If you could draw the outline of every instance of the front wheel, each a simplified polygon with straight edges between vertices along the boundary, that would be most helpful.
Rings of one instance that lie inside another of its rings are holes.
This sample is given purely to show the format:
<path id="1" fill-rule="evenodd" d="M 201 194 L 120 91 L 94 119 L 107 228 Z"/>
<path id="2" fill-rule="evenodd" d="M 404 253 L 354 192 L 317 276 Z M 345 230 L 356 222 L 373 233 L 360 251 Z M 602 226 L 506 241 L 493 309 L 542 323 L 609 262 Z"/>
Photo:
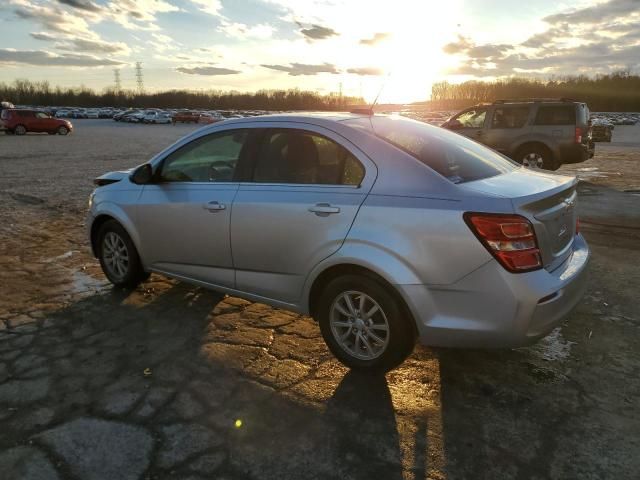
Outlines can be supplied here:
<path id="1" fill-rule="evenodd" d="M 413 326 L 400 301 L 385 286 L 368 276 L 346 275 L 332 280 L 325 288 L 320 297 L 316 313 L 324 340 L 331 351 L 342 363 L 351 368 L 372 371 L 388 371 L 403 362 L 414 348 L 416 336 Z"/>
<path id="2" fill-rule="evenodd" d="M 116 220 L 109 220 L 100 227 L 97 238 L 97 248 L 99 260 L 103 271 L 111 283 L 118 287 L 133 288 L 148 278 L 149 274 L 143 270 L 141 262 L 137 251 L 130 237 L 124 228 Z"/>
<path id="3" fill-rule="evenodd" d="M 61 126 L 57 129 L 57 133 L 60 135 L 66 135 L 69 133 L 69 129 L 65 126 Z"/>

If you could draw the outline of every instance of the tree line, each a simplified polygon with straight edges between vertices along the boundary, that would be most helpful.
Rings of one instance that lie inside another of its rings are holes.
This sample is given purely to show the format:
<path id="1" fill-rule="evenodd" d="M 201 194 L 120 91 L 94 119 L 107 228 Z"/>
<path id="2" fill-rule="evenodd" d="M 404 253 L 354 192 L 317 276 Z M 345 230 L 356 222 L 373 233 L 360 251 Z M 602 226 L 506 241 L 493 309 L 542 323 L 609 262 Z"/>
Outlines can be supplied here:
<path id="1" fill-rule="evenodd" d="M 591 77 L 585 76 L 576 76 L 556 77 L 546 81 L 542 80 L 522 78 L 513 78 L 491 81 L 468 81 L 458 84 L 452 84 L 446 81 L 434 83 L 432 87 L 430 107 L 437 109 L 459 109 L 479 103 L 490 102 L 500 99 L 531 98 L 569 98 L 586 102 L 592 111 L 640 111 L 640 76 L 625 72 L 617 72 L 612 74 Z"/>
<path id="2" fill-rule="evenodd" d="M 246 110 L 344 110 L 350 105 L 360 104 L 364 102 L 361 98 L 332 94 L 322 95 L 316 92 L 295 89 L 283 90 L 261 90 L 254 93 L 215 90 L 203 91 L 175 90 L 143 93 L 132 90 L 116 90 L 110 87 L 98 92 L 85 86 L 65 88 L 58 86 L 53 87 L 46 81 L 32 81 L 24 79 L 18 79 L 10 83 L 0 83 L 0 99 L 19 105 L 74 107 L 169 108 L 208 109 L 231 110 L 239 109 Z"/>

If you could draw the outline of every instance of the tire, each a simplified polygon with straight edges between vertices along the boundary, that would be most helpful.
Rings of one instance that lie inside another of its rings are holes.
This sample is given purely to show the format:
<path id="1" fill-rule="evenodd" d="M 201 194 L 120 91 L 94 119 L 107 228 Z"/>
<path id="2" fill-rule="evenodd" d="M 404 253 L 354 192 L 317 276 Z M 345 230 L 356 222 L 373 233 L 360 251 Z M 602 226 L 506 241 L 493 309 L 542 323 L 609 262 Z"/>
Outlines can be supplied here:
<path id="1" fill-rule="evenodd" d="M 18 126 L 14 127 L 14 134 L 19 135 L 25 135 L 27 132 L 27 130 L 25 126 L 21 125 L 16 125 Z"/>
<path id="2" fill-rule="evenodd" d="M 116 220 L 107 220 L 100 228 L 97 235 L 96 249 L 101 266 L 105 275 L 114 286 L 124 288 L 134 288 L 140 283 L 146 280 L 150 274 L 144 271 L 136 248 L 126 230 Z M 113 255 L 114 250 L 118 252 L 115 259 Z"/>
<path id="3" fill-rule="evenodd" d="M 60 135 L 66 135 L 69 133 L 69 129 L 65 126 L 60 126 L 59 128 L 58 126 L 57 133 Z"/>
<path id="4" fill-rule="evenodd" d="M 337 359 L 349 368 L 374 372 L 385 372 L 399 365 L 410 355 L 415 345 L 416 337 L 414 326 L 402 303 L 393 294 L 388 287 L 367 276 L 350 274 L 336 278 L 327 284 L 320 296 L 315 313 L 324 339 L 328 347 Z M 364 316 L 359 310 L 361 295 L 365 295 Z M 353 310 L 348 308 L 345 295 L 351 299 Z M 351 316 L 352 310 L 355 314 L 355 322 Z"/>
<path id="5" fill-rule="evenodd" d="M 540 169 L 556 171 L 561 165 L 561 163 L 557 161 L 552 153 L 548 148 L 541 144 L 529 144 L 519 148 L 515 155 L 514 160 L 524 166 L 535 170 Z"/>

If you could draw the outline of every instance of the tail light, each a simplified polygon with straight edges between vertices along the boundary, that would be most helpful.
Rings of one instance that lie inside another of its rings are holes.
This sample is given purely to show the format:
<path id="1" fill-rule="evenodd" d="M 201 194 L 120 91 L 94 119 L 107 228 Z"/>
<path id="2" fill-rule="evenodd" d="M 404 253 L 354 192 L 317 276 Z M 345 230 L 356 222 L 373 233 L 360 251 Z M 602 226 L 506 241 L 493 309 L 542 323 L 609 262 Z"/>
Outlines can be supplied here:
<path id="1" fill-rule="evenodd" d="M 583 133 L 581 128 L 580 127 L 576 127 L 575 130 L 575 143 L 578 144 L 582 143 L 582 135 Z"/>
<path id="2" fill-rule="evenodd" d="M 464 220 L 472 231 L 484 246 L 505 269 L 513 273 L 520 273 L 539 269 L 543 266 L 535 234 L 531 222 L 523 216 L 513 215 L 478 213 L 466 212 L 464 216 Z"/>

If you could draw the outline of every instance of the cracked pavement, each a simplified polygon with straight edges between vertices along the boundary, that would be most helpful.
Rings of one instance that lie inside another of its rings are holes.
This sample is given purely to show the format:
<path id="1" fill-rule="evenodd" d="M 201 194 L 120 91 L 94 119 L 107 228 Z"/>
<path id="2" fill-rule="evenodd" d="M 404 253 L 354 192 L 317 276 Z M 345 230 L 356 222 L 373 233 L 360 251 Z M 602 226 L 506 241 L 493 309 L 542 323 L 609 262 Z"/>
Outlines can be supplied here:
<path id="1" fill-rule="evenodd" d="M 383 377 L 349 372 L 330 355 L 312 318 L 229 297 L 154 275 L 133 292 L 112 289 L 89 253 L 82 223 L 93 176 L 140 163 L 194 127 L 122 125 L 110 121 L 77 121 L 76 130 L 70 137 L 0 137 L 0 473 L 1 478 L 38 479 L 313 479 L 604 478 L 636 478 L 640 465 L 640 375 L 640 310 L 637 299 L 640 228 L 640 197 L 622 192 L 636 187 L 640 146 L 599 146 L 596 158 L 571 168 L 610 168 L 621 154 L 630 173 L 590 180 L 580 186 L 582 228 L 594 253 L 590 286 L 586 298 L 561 328 L 535 346 L 513 350 L 465 350 L 417 348 L 407 362 Z"/>

